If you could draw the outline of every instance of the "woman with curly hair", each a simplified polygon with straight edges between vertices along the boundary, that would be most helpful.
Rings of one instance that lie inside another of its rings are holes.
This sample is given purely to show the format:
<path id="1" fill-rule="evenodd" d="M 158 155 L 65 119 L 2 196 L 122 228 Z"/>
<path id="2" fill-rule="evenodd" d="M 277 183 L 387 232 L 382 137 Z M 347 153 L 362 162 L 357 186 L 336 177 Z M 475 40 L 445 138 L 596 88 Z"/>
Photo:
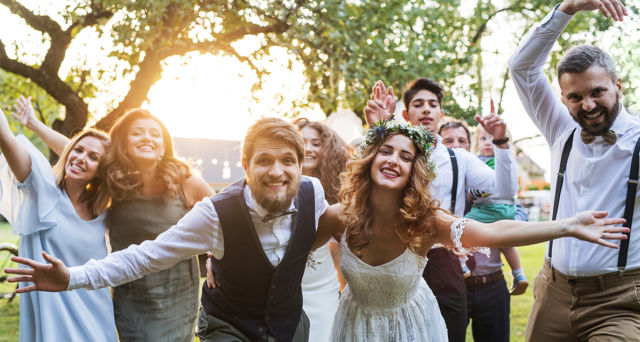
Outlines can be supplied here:
<path id="1" fill-rule="evenodd" d="M 335 242 L 331 241 L 313 251 L 310 263 L 307 264 L 301 284 L 303 295 L 303 308 L 309 319 L 310 323 L 309 342 L 324 342 L 328 340 L 338 303 L 341 285 L 344 281 L 338 271 L 339 265 L 339 249 Z M 302 171 L 303 175 L 319 178 L 324 190 L 325 198 L 330 205 L 338 202 L 338 194 L 340 183 L 339 174 L 345 170 L 349 157 L 346 143 L 330 128 L 324 124 L 316 121 L 310 121 L 304 118 L 299 118 L 293 122 L 301 132 L 305 145 L 305 157 L 302 163 Z"/>
<path id="2" fill-rule="evenodd" d="M 110 130 L 111 147 L 106 153 L 104 162 L 107 172 L 107 187 L 112 199 L 109 218 L 109 239 L 114 252 L 156 237 L 173 225 L 198 201 L 213 194 L 212 190 L 201 177 L 191 175 L 189 167 L 176 157 L 171 136 L 162 122 L 145 109 L 133 109 L 125 114 Z M 199 269 L 196 257 L 185 260 L 168 269 L 144 277 L 130 283 L 113 288 L 114 310 L 120 341 L 189 341 L 193 339 L 194 325 L 198 309 Z"/>
<path id="3" fill-rule="evenodd" d="M 331 341 L 448 341 L 446 327 L 435 298 L 422 276 L 427 261 L 426 256 L 430 248 L 436 244 L 448 246 L 463 255 L 478 248 L 466 249 L 462 246 L 509 246 L 530 244 L 561 236 L 573 236 L 615 248 L 617 246 L 602 239 L 621 239 L 627 228 L 615 227 L 602 228 L 606 225 L 622 223 L 624 219 L 604 219 L 606 212 L 584 212 L 566 221 L 535 223 L 504 221 L 487 224 L 456 217 L 441 209 L 429 190 L 435 175 L 435 165 L 429 157 L 435 142 L 433 135 L 421 126 L 407 126 L 393 122 L 384 122 L 366 132 L 366 140 L 361 149 L 361 158 L 350 163 L 346 172 L 341 175 L 342 185 L 339 195 L 340 203 L 330 206 L 321 218 L 315 245 L 321 244 L 332 236 L 341 242 L 341 269 L 348 283 L 341 296 L 331 335 Z"/>

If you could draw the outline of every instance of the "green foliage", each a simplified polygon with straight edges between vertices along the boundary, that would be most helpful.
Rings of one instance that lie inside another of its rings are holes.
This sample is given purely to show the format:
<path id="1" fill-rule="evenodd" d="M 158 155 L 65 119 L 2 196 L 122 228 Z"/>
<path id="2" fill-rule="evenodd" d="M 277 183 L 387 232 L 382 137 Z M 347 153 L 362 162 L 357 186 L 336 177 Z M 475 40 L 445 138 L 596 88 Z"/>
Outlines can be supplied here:
<path id="1" fill-rule="evenodd" d="M 0 108 L 8 118 L 12 130 L 16 135 L 23 134 L 29 139 L 47 156 L 49 151 L 45 143 L 34 134 L 31 130 L 27 129 L 10 115 L 12 108 L 19 96 L 31 96 L 35 112 L 41 121 L 49 125 L 63 112 L 63 107 L 43 90 L 35 84 L 29 80 L 11 73 L 6 72 L 0 69 L 0 101 Z"/>
<path id="2" fill-rule="evenodd" d="M 502 76 L 484 75 L 482 38 L 489 34 L 488 26 L 498 18 L 507 25 L 516 42 L 532 26 L 550 12 L 555 4 L 544 0 L 504 1 L 498 6 L 495 1 L 477 0 L 472 10 L 468 11 L 469 1 L 453 0 L 391 0 L 380 2 L 365 0 L 242 0 L 238 1 L 172 0 L 97 0 L 67 1 L 58 13 L 47 13 L 64 29 L 71 27 L 71 45 L 77 44 L 75 40 L 98 39 L 105 42 L 101 48 L 104 58 L 97 62 L 79 58 L 64 63 L 71 65 L 62 79 L 81 100 L 88 103 L 100 94 L 99 90 L 121 79 L 133 80 L 129 89 L 117 89 L 113 97 L 103 101 L 106 108 L 115 109 L 122 100 L 125 107 L 139 106 L 144 100 L 149 89 L 162 75 L 162 61 L 171 56 L 181 56 L 193 52 L 230 55 L 252 67 L 261 81 L 267 72 L 260 62 L 273 46 L 284 46 L 303 63 L 310 88 L 309 97 L 297 105 L 302 106 L 317 102 L 327 115 L 342 107 L 361 113 L 375 80 L 382 80 L 393 87 L 399 97 L 406 83 L 417 77 L 429 77 L 442 84 L 446 92 L 443 107 L 447 114 L 474 123 L 472 118 L 482 107 L 483 92 L 487 86 L 482 79 Z M 549 71 L 550 79 L 563 50 L 568 46 L 580 42 L 593 43 L 598 36 L 594 33 L 610 29 L 611 21 L 596 12 L 579 14 L 581 20 L 572 20 L 560 39 L 561 49 L 552 51 Z M 247 37 L 254 43 L 251 47 L 235 43 Z M 75 115 L 78 110 L 72 111 L 68 107 L 66 112 Z M 18 45 L 18 56 L 25 55 Z M 510 50 L 495 52 L 508 55 Z M 50 40 L 45 33 L 43 39 Z"/>

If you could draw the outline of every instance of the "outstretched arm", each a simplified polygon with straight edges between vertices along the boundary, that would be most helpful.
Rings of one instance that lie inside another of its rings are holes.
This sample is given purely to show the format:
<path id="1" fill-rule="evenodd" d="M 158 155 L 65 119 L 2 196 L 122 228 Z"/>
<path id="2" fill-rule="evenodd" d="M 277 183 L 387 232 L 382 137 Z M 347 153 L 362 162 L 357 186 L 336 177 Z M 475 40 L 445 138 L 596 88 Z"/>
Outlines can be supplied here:
<path id="1" fill-rule="evenodd" d="M 91 260 L 82 266 L 68 268 L 60 261 L 49 256 L 44 257 L 50 264 L 41 263 L 25 258 L 14 257 L 12 260 L 30 267 L 6 269 L 6 273 L 19 275 L 8 280 L 12 282 L 33 282 L 33 286 L 17 289 L 21 293 L 37 290 L 46 291 L 57 291 L 72 290 L 78 288 L 94 289 L 120 285 L 140 278 L 145 275 L 165 269 L 191 256 L 210 251 L 219 259 L 222 255 L 224 246 L 218 216 L 210 200 L 200 202 L 171 228 L 161 234 L 154 240 L 148 240 L 139 245 L 132 245 L 125 249 L 111 254 L 100 260 Z"/>
<path id="2" fill-rule="evenodd" d="M 43 140 L 51 150 L 59 156 L 60 156 L 70 141 L 70 139 L 46 125 L 37 119 L 31 104 L 31 97 L 25 98 L 21 95 L 14 106 L 14 112 L 11 113 L 13 117 L 17 119 L 23 125 L 31 130 Z"/>
<path id="3" fill-rule="evenodd" d="M 18 141 L 11 131 L 8 121 L 4 113 L 0 109 L 0 148 L 12 173 L 19 182 L 24 182 L 31 172 L 31 159 L 26 149 Z"/>
<path id="4" fill-rule="evenodd" d="M 504 220 L 488 224 L 482 223 L 472 220 L 466 220 L 460 240 L 463 247 L 471 247 L 482 246 L 498 248 L 533 244 L 562 237 L 573 237 L 612 248 L 618 248 L 617 245 L 607 240 L 617 240 L 626 239 L 625 232 L 629 232 L 629 228 L 610 226 L 626 222 L 623 218 L 606 218 L 607 212 L 586 211 L 567 219 L 543 222 L 527 222 Z M 438 231 L 437 236 L 441 243 L 450 245 L 452 240 L 451 227 L 456 218 L 450 215 L 440 214 L 438 225 Z"/>

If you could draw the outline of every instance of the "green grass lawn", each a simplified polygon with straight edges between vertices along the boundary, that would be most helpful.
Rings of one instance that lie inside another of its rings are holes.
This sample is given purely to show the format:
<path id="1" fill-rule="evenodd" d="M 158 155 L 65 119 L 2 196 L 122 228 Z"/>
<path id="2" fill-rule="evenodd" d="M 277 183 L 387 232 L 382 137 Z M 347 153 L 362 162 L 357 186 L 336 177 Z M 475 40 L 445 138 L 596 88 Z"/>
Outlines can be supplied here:
<path id="1" fill-rule="evenodd" d="M 524 341 L 524 331 L 533 299 L 531 290 L 535 277 L 542 265 L 545 243 L 531 246 L 518 247 L 522 265 L 531 284 L 524 295 L 511 297 L 511 341 Z M 15 299 L 11 304 L 7 304 L 6 300 L 0 300 L 0 342 L 9 342 L 18 341 L 19 311 L 18 299 Z M 2 223 L 0 226 L 0 242 L 9 242 L 17 244 L 18 237 L 12 234 L 8 224 Z M 507 278 L 507 283 L 510 285 L 511 280 L 510 275 L 510 270 L 506 264 L 503 270 Z M 0 283 L 0 292 L 7 291 L 6 285 Z M 467 335 L 467 341 L 473 341 L 469 328 Z"/>
<path id="2" fill-rule="evenodd" d="M 18 341 L 19 319 L 19 299 L 17 296 L 10 305 L 5 299 L 0 299 L 0 342 L 9 342 Z M 5 242 L 9 242 L 15 244 L 18 242 L 18 236 L 11 234 L 10 227 L 7 223 L 0 223 L 0 243 Z M 4 293 L 12 290 L 12 286 L 6 283 L 2 283 L 0 286 L 0 292 Z M 3 259 L 6 255 L 0 255 L 0 267 L 4 261 Z"/>

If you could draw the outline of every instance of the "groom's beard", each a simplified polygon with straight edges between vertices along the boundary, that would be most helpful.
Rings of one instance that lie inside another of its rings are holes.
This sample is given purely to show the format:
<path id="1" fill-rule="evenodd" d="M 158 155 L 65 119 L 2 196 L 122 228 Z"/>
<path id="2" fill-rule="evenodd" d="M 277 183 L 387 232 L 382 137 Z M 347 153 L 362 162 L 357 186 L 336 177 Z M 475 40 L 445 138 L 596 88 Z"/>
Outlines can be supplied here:
<path id="1" fill-rule="evenodd" d="M 270 213 L 281 213 L 289 208 L 298 191 L 300 184 L 300 176 L 299 175 L 290 179 L 278 180 L 260 180 L 248 182 L 248 185 L 254 198 L 258 204 Z M 264 183 L 273 182 L 274 181 L 282 181 L 286 188 L 284 191 L 274 193 L 274 191 L 268 188 Z"/>
<path id="2" fill-rule="evenodd" d="M 571 115 L 577 123 L 578 122 L 583 130 L 593 135 L 599 136 L 608 131 L 620 112 L 619 93 L 616 93 L 616 100 L 612 108 L 607 108 L 604 106 L 599 104 L 597 107 L 590 111 L 586 111 L 581 108 L 575 116 Z M 595 123 L 590 123 L 587 117 L 592 114 L 599 113 L 601 112 L 604 117 L 602 121 Z"/>

